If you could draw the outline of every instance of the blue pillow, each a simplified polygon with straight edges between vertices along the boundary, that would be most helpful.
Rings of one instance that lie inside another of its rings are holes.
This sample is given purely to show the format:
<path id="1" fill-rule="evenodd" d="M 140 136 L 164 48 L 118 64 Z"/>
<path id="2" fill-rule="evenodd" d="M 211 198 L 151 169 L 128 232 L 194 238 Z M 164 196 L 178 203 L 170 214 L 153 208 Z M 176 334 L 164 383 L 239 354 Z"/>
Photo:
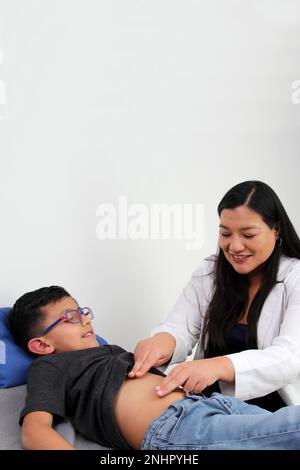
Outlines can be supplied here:
<path id="1" fill-rule="evenodd" d="M 28 353 L 27 353 L 20 347 L 16 344 L 9 329 L 7 316 L 11 308 L 8 307 L 4 308 L 0 308 L 0 388 L 7 388 L 25 384 L 27 381 L 27 371 L 30 364 L 34 358 Z M 104 339 L 96 335 L 98 342 L 101 346 L 108 343 Z"/>

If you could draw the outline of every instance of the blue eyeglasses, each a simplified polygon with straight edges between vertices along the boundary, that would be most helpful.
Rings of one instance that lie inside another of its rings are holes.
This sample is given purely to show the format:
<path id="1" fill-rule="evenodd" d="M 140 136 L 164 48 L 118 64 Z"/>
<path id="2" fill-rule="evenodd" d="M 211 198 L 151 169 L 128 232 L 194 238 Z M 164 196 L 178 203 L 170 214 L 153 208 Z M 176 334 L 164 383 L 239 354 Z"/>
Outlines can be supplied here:
<path id="1" fill-rule="evenodd" d="M 69 310 L 66 310 L 61 317 L 60 317 L 46 328 L 39 334 L 39 336 L 43 336 L 47 333 L 54 327 L 61 322 L 65 321 L 71 323 L 80 323 L 82 322 L 82 318 L 83 316 L 89 318 L 91 321 L 94 317 L 93 313 L 91 309 L 87 307 L 82 308 Z"/>

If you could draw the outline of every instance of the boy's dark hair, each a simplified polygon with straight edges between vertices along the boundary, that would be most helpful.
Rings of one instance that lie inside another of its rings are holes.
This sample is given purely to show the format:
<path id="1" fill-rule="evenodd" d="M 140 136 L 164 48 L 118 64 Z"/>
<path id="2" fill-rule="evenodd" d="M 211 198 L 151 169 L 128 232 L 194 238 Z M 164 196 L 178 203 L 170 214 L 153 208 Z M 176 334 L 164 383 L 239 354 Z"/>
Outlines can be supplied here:
<path id="1" fill-rule="evenodd" d="M 14 305 L 8 316 L 8 319 L 11 332 L 17 344 L 22 347 L 25 351 L 29 352 L 27 346 L 28 341 L 38 335 L 43 328 L 44 318 L 41 308 L 53 302 L 58 301 L 64 297 L 69 297 L 70 295 L 63 287 L 57 286 L 51 286 L 47 287 L 43 287 L 34 291 L 26 293 L 17 300 Z"/>

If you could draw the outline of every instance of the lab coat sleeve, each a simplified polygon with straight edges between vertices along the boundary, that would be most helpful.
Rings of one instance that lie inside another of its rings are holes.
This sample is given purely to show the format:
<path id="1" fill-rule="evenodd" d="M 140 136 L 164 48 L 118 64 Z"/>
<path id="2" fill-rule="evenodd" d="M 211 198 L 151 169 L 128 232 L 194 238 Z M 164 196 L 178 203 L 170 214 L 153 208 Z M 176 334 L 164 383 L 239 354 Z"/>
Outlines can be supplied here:
<path id="1" fill-rule="evenodd" d="M 226 356 L 232 361 L 235 371 L 235 384 L 231 385 L 220 381 L 220 387 L 223 394 L 236 396 L 241 399 L 246 400 L 265 395 L 286 386 L 288 390 L 289 384 L 295 383 L 300 377 L 300 269 L 291 279 L 287 280 L 286 285 L 287 302 L 280 329 L 278 336 L 274 338 L 270 346 L 263 349 L 255 350 L 248 350 Z"/>
<path id="2" fill-rule="evenodd" d="M 208 304 L 207 295 L 210 289 L 211 278 L 206 269 L 202 265 L 198 270 L 194 272 L 189 282 L 164 322 L 152 329 L 151 336 L 161 332 L 166 332 L 171 334 L 176 340 L 176 344 L 174 352 L 169 365 L 185 361 L 187 356 L 191 354 L 194 347 L 198 341 L 201 334 L 202 322 L 204 314 Z"/>

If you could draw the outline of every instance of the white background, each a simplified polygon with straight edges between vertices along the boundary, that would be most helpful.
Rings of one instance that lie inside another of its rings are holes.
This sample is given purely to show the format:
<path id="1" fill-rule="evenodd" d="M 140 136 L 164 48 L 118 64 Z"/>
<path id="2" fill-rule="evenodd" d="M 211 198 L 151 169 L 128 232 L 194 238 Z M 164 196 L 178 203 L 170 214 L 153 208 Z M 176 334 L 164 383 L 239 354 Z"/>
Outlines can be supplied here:
<path id="1" fill-rule="evenodd" d="M 259 179 L 271 185 L 282 201 L 298 233 L 300 228 L 299 197 L 300 106 L 292 105 L 292 82 L 300 77 L 299 53 L 300 43 L 300 2 L 288 0 L 147 0 L 80 0 L 1 0 L 0 5 L 0 79 L 6 88 L 6 101 L 0 105 L 0 240 L 0 304 L 7 307 L 26 291 L 53 284 L 63 285 L 81 304 L 94 308 L 96 332 L 125 348 L 133 348 L 137 340 L 148 335 L 150 328 L 168 313 L 191 274 L 204 258 L 216 251 L 218 235 L 217 205 L 226 191 L 235 184 L 248 179 Z M 96 238 L 96 208 L 102 203 L 117 204 L 120 195 L 128 196 L 128 204 L 177 203 L 205 204 L 205 242 L 200 251 L 187 251 L 184 240 L 120 240 L 102 241 Z"/>

